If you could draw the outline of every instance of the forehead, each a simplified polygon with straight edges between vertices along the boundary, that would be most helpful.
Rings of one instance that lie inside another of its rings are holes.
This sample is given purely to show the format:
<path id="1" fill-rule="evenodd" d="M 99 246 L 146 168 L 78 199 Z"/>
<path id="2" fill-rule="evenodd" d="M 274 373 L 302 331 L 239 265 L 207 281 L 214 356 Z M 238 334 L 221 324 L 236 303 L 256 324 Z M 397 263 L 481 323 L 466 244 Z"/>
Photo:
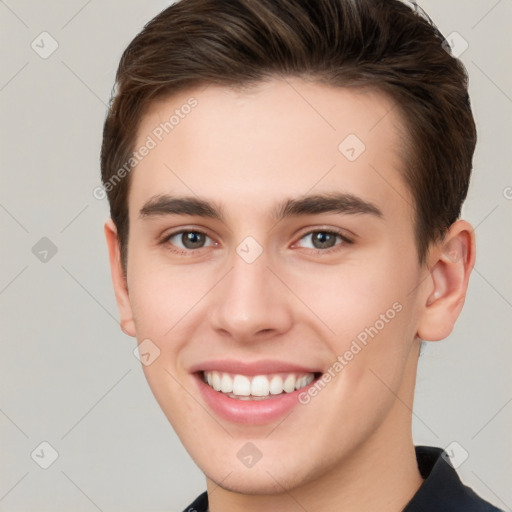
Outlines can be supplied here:
<path id="1" fill-rule="evenodd" d="M 412 200 L 402 178 L 404 126 L 392 101 L 384 94 L 374 91 L 332 87 L 295 79 L 271 80 L 243 91 L 213 85 L 192 89 L 151 104 L 139 125 L 135 150 L 149 144 L 152 148 L 133 170 L 129 205 L 138 208 L 152 196 L 159 194 L 199 195 L 206 198 L 223 198 L 240 207 L 258 200 L 262 208 L 283 195 L 294 196 L 313 191 L 340 190 L 362 196 L 374 202 L 391 205 L 401 196 L 404 210 L 411 207 Z"/>

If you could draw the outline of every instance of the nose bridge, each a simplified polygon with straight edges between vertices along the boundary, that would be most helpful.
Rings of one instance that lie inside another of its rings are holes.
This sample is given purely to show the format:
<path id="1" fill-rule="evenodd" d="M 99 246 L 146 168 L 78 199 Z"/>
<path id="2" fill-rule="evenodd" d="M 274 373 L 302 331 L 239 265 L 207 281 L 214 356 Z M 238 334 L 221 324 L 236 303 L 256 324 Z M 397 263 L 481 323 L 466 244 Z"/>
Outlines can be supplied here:
<path id="1" fill-rule="evenodd" d="M 251 237 L 247 237 L 236 248 L 230 260 L 230 270 L 217 288 L 217 292 L 213 300 L 211 318 L 213 328 L 230 333 L 233 337 L 239 340 L 249 340 L 263 331 L 276 333 L 287 329 L 291 316 L 288 309 L 287 296 L 282 285 L 268 268 L 270 261 L 262 246 Z"/>

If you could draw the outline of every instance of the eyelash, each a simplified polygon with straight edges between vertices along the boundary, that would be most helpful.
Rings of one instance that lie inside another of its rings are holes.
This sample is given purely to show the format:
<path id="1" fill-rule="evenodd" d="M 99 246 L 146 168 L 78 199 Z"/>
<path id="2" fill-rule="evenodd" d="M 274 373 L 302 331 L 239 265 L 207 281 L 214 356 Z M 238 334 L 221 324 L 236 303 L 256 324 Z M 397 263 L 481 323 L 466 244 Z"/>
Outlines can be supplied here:
<path id="1" fill-rule="evenodd" d="M 307 236 L 317 233 L 323 233 L 337 236 L 342 242 L 341 244 L 337 244 L 333 247 L 325 249 L 308 249 L 315 254 L 319 254 L 323 255 L 330 254 L 339 250 L 342 246 L 353 244 L 354 242 L 339 231 L 328 229 L 315 229 L 302 234 L 298 240 L 301 240 Z M 204 235 L 209 238 L 208 234 L 198 229 L 181 229 L 183 230 L 176 231 L 167 235 L 161 240 L 160 244 L 164 245 L 164 244 L 168 245 L 168 250 L 176 254 L 187 256 L 191 256 L 196 252 L 208 247 L 203 247 L 196 249 L 182 249 L 170 248 L 169 240 L 175 236 L 186 233 L 194 233 Z"/>

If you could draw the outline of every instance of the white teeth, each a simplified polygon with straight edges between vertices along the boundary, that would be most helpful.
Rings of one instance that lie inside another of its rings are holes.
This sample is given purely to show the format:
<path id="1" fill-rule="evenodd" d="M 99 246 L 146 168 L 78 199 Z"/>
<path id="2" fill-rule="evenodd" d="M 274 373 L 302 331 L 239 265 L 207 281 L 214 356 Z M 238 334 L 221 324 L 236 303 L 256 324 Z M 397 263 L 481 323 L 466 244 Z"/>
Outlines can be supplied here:
<path id="1" fill-rule="evenodd" d="M 257 376 L 253 378 L 251 385 L 251 395 L 256 396 L 268 396 L 270 389 L 270 385 L 268 379 L 264 376 Z"/>
<path id="2" fill-rule="evenodd" d="M 273 377 L 272 378 L 270 382 L 270 393 L 274 395 L 281 394 L 283 391 L 283 381 L 281 377 L 277 375 Z"/>
<path id="3" fill-rule="evenodd" d="M 248 377 L 241 375 L 236 375 L 233 380 L 233 394 L 241 396 L 249 396 L 251 393 L 251 382 Z"/>
<path id="4" fill-rule="evenodd" d="M 215 371 L 206 371 L 203 375 L 203 380 L 211 387 L 216 390 L 229 395 L 230 397 L 248 400 L 254 400 L 267 398 L 271 395 L 278 395 L 284 392 L 289 393 L 302 388 L 310 384 L 314 379 L 314 373 L 300 374 L 291 373 L 287 374 L 259 375 L 252 377 Z"/>
<path id="5" fill-rule="evenodd" d="M 310 374 L 301 377 L 297 380 L 295 385 L 295 389 L 299 389 L 306 386 L 311 383 L 314 379 L 314 378 L 315 377 Z"/>
<path id="6" fill-rule="evenodd" d="M 216 391 L 220 391 L 221 389 L 221 379 L 218 373 L 217 372 L 213 372 L 212 377 L 212 386 Z"/>
<path id="7" fill-rule="evenodd" d="M 233 381 L 231 377 L 227 374 L 223 373 L 221 380 L 221 391 L 224 393 L 229 393 L 233 391 Z"/>
<path id="8" fill-rule="evenodd" d="M 294 391 L 295 387 L 296 379 L 294 375 L 288 375 L 285 380 L 283 386 L 285 392 L 289 393 Z"/>

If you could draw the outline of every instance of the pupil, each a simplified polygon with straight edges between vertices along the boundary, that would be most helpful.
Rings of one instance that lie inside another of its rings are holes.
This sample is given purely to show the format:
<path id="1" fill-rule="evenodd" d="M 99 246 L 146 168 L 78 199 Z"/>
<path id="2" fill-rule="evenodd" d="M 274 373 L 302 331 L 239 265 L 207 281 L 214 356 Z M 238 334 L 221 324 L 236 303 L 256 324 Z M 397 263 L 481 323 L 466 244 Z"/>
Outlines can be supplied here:
<path id="1" fill-rule="evenodd" d="M 202 240 L 203 234 L 195 232 L 187 232 L 182 235 L 182 240 L 185 247 L 190 248 L 198 248 L 195 246 L 199 245 L 200 247 Z"/>
<path id="2" fill-rule="evenodd" d="M 331 240 L 335 238 L 332 234 L 324 232 L 317 232 L 315 236 L 313 238 L 314 242 L 318 241 L 319 242 L 321 246 L 320 248 L 330 247 L 333 245 L 329 245 L 329 241 L 333 241 Z"/>

